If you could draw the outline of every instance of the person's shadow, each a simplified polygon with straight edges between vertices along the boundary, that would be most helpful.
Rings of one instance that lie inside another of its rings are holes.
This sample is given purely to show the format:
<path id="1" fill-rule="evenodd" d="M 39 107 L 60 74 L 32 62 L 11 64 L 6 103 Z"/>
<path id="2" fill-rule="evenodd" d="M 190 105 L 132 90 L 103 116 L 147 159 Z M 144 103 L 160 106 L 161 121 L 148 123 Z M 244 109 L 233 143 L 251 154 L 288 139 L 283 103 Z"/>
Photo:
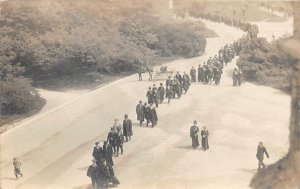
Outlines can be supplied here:
<path id="1" fill-rule="evenodd" d="M 89 185 L 85 185 L 81 186 L 73 187 L 73 189 L 93 189 L 92 185 L 90 183 Z"/>
<path id="2" fill-rule="evenodd" d="M 195 149 L 190 145 L 186 146 L 176 146 L 174 147 L 179 149 L 186 150 L 199 150 L 203 151 L 205 150 L 201 147 L 200 146 Z"/>
<path id="3" fill-rule="evenodd" d="M 5 178 L 1 178 L 1 180 L 18 180 L 14 177 L 3 177 Z"/>

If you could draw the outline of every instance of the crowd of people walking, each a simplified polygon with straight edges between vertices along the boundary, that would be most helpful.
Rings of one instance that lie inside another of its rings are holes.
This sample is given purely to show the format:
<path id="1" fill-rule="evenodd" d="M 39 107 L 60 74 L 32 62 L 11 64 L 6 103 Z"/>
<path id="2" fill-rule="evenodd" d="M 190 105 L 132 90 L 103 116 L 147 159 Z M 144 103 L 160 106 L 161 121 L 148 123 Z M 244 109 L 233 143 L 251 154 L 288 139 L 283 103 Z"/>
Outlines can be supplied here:
<path id="1" fill-rule="evenodd" d="M 257 38 L 258 29 L 257 26 L 252 24 L 233 20 L 223 17 L 200 13 L 201 17 L 218 22 L 222 22 L 226 24 L 240 29 L 247 32 L 247 35 L 239 39 L 232 44 L 226 45 L 219 49 L 218 54 L 210 58 L 196 69 L 195 67 L 192 67 L 189 73 L 184 72 L 181 74 L 178 70 L 174 76 L 168 76 L 164 84 L 162 81 L 157 88 L 155 83 L 147 89 L 146 96 L 146 101 L 144 102 L 140 100 L 136 107 L 136 115 L 139 126 L 143 126 L 144 122 L 146 127 L 151 126 L 152 128 L 158 125 L 158 117 L 156 109 L 163 104 L 166 99 L 168 105 L 172 99 L 180 99 L 182 95 L 187 93 L 192 83 L 197 82 L 202 82 L 203 84 L 220 85 L 224 67 L 231 62 L 234 57 L 239 55 L 241 51 L 248 49 L 252 38 Z M 111 185 L 114 186 L 120 184 L 119 180 L 115 177 L 113 166 L 114 166 L 113 157 L 118 157 L 119 155 L 124 153 L 123 144 L 130 141 L 133 134 L 132 127 L 132 121 L 125 114 L 122 126 L 116 119 L 102 147 L 99 142 L 96 142 L 92 155 L 94 158 L 86 174 L 91 177 L 93 188 L 107 188 Z M 200 145 L 198 136 L 201 136 L 201 145 L 203 150 L 205 151 L 209 149 L 208 139 L 209 133 L 205 125 L 201 131 L 197 125 L 196 119 L 190 129 L 190 136 L 192 140 L 192 147 L 196 150 Z M 265 148 L 260 141 L 257 151 L 257 158 L 259 162 L 259 166 L 258 169 L 266 167 L 263 161 L 264 154 L 266 154 L 268 158 L 269 156 Z M 233 86 L 239 86 L 244 82 L 243 79 L 242 70 L 236 67 L 233 71 Z M 141 73 L 139 73 L 139 81 L 143 80 L 142 79 Z M 152 74 L 150 77 L 152 81 Z"/>
<path id="2" fill-rule="evenodd" d="M 105 141 L 101 147 L 100 142 L 95 142 L 95 145 L 93 149 L 92 156 L 93 157 L 92 161 L 92 165 L 90 165 L 87 171 L 87 176 L 91 178 L 92 183 L 92 187 L 95 189 L 109 188 L 111 186 L 116 186 L 121 184 L 115 175 L 113 167 L 114 166 L 113 157 L 117 157 L 125 152 L 123 147 L 125 142 L 129 142 L 133 134 L 132 125 L 132 121 L 129 119 L 127 114 L 124 115 L 123 125 L 120 124 L 118 119 L 115 119 L 113 124 L 109 132 Z"/>
<path id="3" fill-rule="evenodd" d="M 181 74 L 178 70 L 174 76 L 168 76 L 164 84 L 162 81 L 157 88 L 155 83 L 147 89 L 146 96 L 146 101 L 144 102 L 140 100 L 136 107 L 136 115 L 139 126 L 143 126 L 144 122 L 146 127 L 151 126 L 152 128 L 158 125 L 158 117 L 156 109 L 166 100 L 169 105 L 172 99 L 180 99 L 182 95 L 187 93 L 192 83 L 197 82 L 201 82 L 204 84 L 210 84 L 219 85 L 223 74 L 223 69 L 234 57 L 239 55 L 241 51 L 249 47 L 250 38 L 257 37 L 258 29 L 256 25 L 239 21 L 231 20 L 221 16 L 215 16 L 203 13 L 199 13 L 200 17 L 218 22 L 222 22 L 247 32 L 247 35 L 236 41 L 232 44 L 226 45 L 219 50 L 217 55 L 211 57 L 205 62 L 197 68 L 192 67 L 188 75 L 185 71 Z M 91 178 L 93 187 L 96 189 L 101 188 L 106 188 L 120 184 L 119 180 L 116 178 L 113 167 L 114 166 L 113 157 L 118 157 L 119 155 L 124 153 L 123 144 L 130 141 L 133 134 L 132 127 L 132 121 L 125 114 L 122 126 L 116 118 L 111 128 L 106 140 L 104 141 L 102 147 L 98 141 L 95 144 L 92 155 L 93 156 L 92 165 L 88 168 L 87 175 Z M 192 140 L 192 147 L 196 150 L 200 145 L 198 136 L 201 135 L 201 145 L 203 150 L 205 151 L 209 149 L 208 139 L 209 133 L 205 125 L 200 132 L 196 119 L 190 129 L 190 136 Z M 233 86 L 240 86 L 243 82 L 242 70 L 236 67 L 233 71 Z M 265 148 L 260 142 L 257 151 L 257 158 L 259 161 L 259 168 L 264 167 L 263 158 L 264 153 L 268 155 Z M 139 71 L 139 81 L 142 81 L 142 75 Z M 152 81 L 152 74 L 150 77 Z"/>

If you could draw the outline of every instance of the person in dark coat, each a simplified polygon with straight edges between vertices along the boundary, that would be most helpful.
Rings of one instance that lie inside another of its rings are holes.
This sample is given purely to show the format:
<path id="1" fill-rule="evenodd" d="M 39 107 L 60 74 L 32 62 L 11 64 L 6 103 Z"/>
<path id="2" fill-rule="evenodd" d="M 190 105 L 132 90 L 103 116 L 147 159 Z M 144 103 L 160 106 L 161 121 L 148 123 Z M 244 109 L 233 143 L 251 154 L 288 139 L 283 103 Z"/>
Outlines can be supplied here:
<path id="1" fill-rule="evenodd" d="M 191 82 L 196 82 L 196 70 L 193 66 L 191 70 L 190 69 Z"/>
<path id="2" fill-rule="evenodd" d="M 186 94 L 189 88 L 190 84 L 190 80 L 189 75 L 187 75 L 184 71 L 183 78 L 183 88 L 185 92 L 185 94 Z"/>
<path id="3" fill-rule="evenodd" d="M 197 121 L 195 120 L 193 124 L 193 126 L 191 126 L 190 131 L 190 136 L 192 139 L 192 146 L 195 150 L 199 145 L 199 141 L 198 138 L 199 128 L 197 126 Z"/>
<path id="4" fill-rule="evenodd" d="M 177 78 L 179 82 L 182 83 L 182 77 L 180 73 L 178 71 L 175 76 L 176 80 Z"/>
<path id="5" fill-rule="evenodd" d="M 121 148 L 121 154 L 123 154 L 123 147 L 124 137 L 122 132 L 119 128 L 117 131 L 116 146 L 117 144 L 117 156 L 119 155 L 119 151 Z"/>
<path id="6" fill-rule="evenodd" d="M 149 105 L 148 107 L 146 102 L 144 105 L 144 109 L 143 109 L 146 121 L 146 127 L 147 127 L 151 120 L 150 110 Z"/>
<path id="7" fill-rule="evenodd" d="M 206 126 L 203 126 L 203 130 L 201 131 L 202 141 L 202 147 L 204 150 L 205 152 L 208 148 L 209 149 L 208 139 L 209 133 L 207 129 L 206 131 Z"/>
<path id="8" fill-rule="evenodd" d="M 126 139 L 126 142 L 128 142 L 128 140 L 131 140 L 131 136 L 133 135 L 132 128 L 132 123 L 130 119 L 128 119 L 128 115 L 127 114 L 124 116 L 123 127 L 123 134 Z"/>
<path id="9" fill-rule="evenodd" d="M 99 167 L 98 167 L 96 162 L 98 161 L 94 159 L 92 160 L 93 164 L 91 165 L 90 165 L 87 171 L 87 176 L 91 178 L 92 186 L 93 189 L 99 189 L 101 188 L 100 183 L 99 169 Z M 100 165 L 100 160 L 99 163 Z"/>
<path id="10" fill-rule="evenodd" d="M 158 89 L 160 97 L 159 98 L 160 103 L 162 103 L 164 100 L 165 93 L 165 89 L 162 83 L 160 83 L 160 87 Z"/>
<path id="11" fill-rule="evenodd" d="M 142 122 L 143 123 L 145 118 L 144 111 L 143 112 L 144 107 L 141 100 L 140 102 L 139 100 L 139 103 L 136 107 L 137 120 L 140 122 L 140 126 L 142 126 Z"/>
<path id="12" fill-rule="evenodd" d="M 233 78 L 233 86 L 237 86 L 238 84 L 238 80 L 239 74 L 237 69 L 235 68 L 234 67 Z"/>
<path id="13" fill-rule="evenodd" d="M 106 159 L 101 159 L 101 163 L 99 167 L 99 175 L 101 182 L 101 187 L 107 189 L 109 188 L 109 184 L 111 183 L 115 186 L 120 184 L 119 180 L 115 177 L 115 174 L 113 168 L 110 164 L 110 163 L 105 160 Z"/>
<path id="14" fill-rule="evenodd" d="M 158 107 L 158 105 L 160 100 L 158 99 L 160 99 L 160 95 L 159 91 L 155 88 L 154 87 L 153 94 L 154 102 L 157 109 Z"/>
<path id="15" fill-rule="evenodd" d="M 110 145 L 111 143 L 111 145 L 113 149 L 113 152 L 115 155 L 116 151 L 116 136 L 117 134 L 113 127 L 112 127 L 109 133 L 108 132 L 107 141 Z"/>
<path id="16" fill-rule="evenodd" d="M 142 72 L 140 71 L 138 72 L 139 80 L 140 81 L 142 81 Z"/>
<path id="17" fill-rule="evenodd" d="M 97 162 L 98 163 L 99 163 L 102 156 L 102 148 L 99 144 L 99 142 L 96 142 L 94 147 L 92 155 Z"/>
<path id="18" fill-rule="evenodd" d="M 171 99 L 173 96 L 173 92 L 171 87 L 169 86 L 167 86 L 166 89 L 166 97 L 168 100 L 168 104 L 170 104 Z"/>
<path id="19" fill-rule="evenodd" d="M 105 141 L 104 140 L 103 149 L 104 154 L 103 158 L 104 156 L 107 162 L 109 162 L 113 167 L 114 163 L 112 159 L 113 154 L 114 154 L 112 145 L 108 143 Z"/>
<path id="20" fill-rule="evenodd" d="M 153 105 L 150 110 L 150 111 L 151 118 L 152 128 L 156 126 L 158 121 L 158 119 L 156 109 Z"/>
<path id="21" fill-rule="evenodd" d="M 239 69 L 238 72 L 238 84 L 240 87 L 243 81 L 243 77 L 241 69 Z"/>
<path id="22" fill-rule="evenodd" d="M 198 82 L 201 82 L 202 72 L 201 68 L 201 64 L 199 64 L 198 71 Z"/>
<path id="23" fill-rule="evenodd" d="M 154 103 L 153 102 L 154 99 L 153 98 L 152 90 L 150 86 L 146 94 L 146 96 L 148 100 L 148 104 Z"/>
<path id="24" fill-rule="evenodd" d="M 258 170 L 260 170 L 262 166 L 263 170 L 265 167 L 265 165 L 263 161 L 264 159 L 264 155 L 265 153 L 268 159 L 269 157 L 269 155 L 267 151 L 262 142 L 259 142 L 257 149 L 257 151 L 256 156 L 259 162 L 258 165 Z"/>
<path id="25" fill-rule="evenodd" d="M 168 79 L 166 81 L 166 87 L 171 86 L 173 85 L 173 81 L 171 77 L 172 76 L 168 76 Z"/>

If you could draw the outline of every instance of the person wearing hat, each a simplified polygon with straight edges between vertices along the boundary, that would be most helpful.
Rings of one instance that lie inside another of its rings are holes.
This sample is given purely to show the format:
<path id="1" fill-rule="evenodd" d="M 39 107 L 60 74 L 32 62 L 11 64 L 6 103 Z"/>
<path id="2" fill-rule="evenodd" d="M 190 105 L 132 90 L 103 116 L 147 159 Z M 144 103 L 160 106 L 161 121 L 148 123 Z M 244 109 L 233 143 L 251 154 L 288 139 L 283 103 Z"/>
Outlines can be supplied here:
<path id="1" fill-rule="evenodd" d="M 156 106 L 157 109 L 158 107 L 158 105 L 160 100 L 158 99 L 160 99 L 160 95 L 159 90 L 156 89 L 158 88 L 154 88 L 153 93 L 154 102 Z"/>
<path id="2" fill-rule="evenodd" d="M 190 136 L 192 139 L 192 147 L 195 149 L 199 146 L 199 142 L 198 137 L 199 129 L 197 125 L 197 121 L 196 120 L 193 122 L 193 126 L 191 126 L 190 131 Z"/>
<path id="3" fill-rule="evenodd" d="M 20 176 L 23 177 L 23 175 L 20 170 L 21 162 L 16 159 L 18 158 L 13 158 L 14 173 L 14 174 L 16 178 L 17 180 L 19 175 Z"/>
<path id="4" fill-rule="evenodd" d="M 170 104 L 171 99 L 173 96 L 173 92 L 171 86 L 166 86 L 166 97 L 168 100 L 168 104 Z"/>
<path id="5" fill-rule="evenodd" d="M 152 106 L 150 110 L 150 111 L 151 118 L 152 128 L 156 126 L 157 124 L 158 119 L 156 110 L 155 106 Z"/>
<path id="6" fill-rule="evenodd" d="M 111 144 L 107 143 L 107 141 L 104 141 L 103 146 L 102 153 L 102 157 L 105 158 L 113 167 L 113 158 L 112 160 L 113 153 L 113 149 Z"/>
<path id="7" fill-rule="evenodd" d="M 180 73 L 179 72 L 178 70 L 175 76 L 176 80 L 177 78 L 179 82 L 182 83 L 182 77 Z"/>
<path id="8" fill-rule="evenodd" d="M 202 147 L 204 150 L 205 152 L 208 148 L 209 149 L 208 139 L 209 133 L 207 129 L 206 130 L 206 126 L 203 126 L 203 130 L 201 131 L 202 141 Z"/>
<path id="9" fill-rule="evenodd" d="M 122 132 L 120 128 L 119 130 L 118 128 L 117 133 L 116 143 L 117 147 L 117 153 L 116 157 L 117 156 L 119 155 L 119 151 L 121 148 L 121 154 L 123 154 L 123 149 L 124 137 Z"/>
<path id="10" fill-rule="evenodd" d="M 137 120 L 139 121 L 140 126 L 142 126 L 142 122 L 143 124 L 145 118 L 144 109 L 144 104 L 143 106 L 142 101 L 139 101 L 139 103 L 136 107 Z"/>
<path id="11" fill-rule="evenodd" d="M 202 74 L 202 69 L 201 64 L 199 64 L 198 69 L 198 82 L 202 81 L 201 80 Z"/>
<path id="12" fill-rule="evenodd" d="M 111 145 L 113 149 L 113 152 L 115 155 L 116 151 L 116 145 L 117 131 L 112 127 L 109 133 L 108 134 L 107 138 L 107 142 Z"/>
<path id="13" fill-rule="evenodd" d="M 92 185 L 93 189 L 97 189 L 100 188 L 100 180 L 98 168 L 97 164 L 97 160 L 95 159 L 92 160 L 92 165 L 90 165 L 87 171 L 87 176 L 91 178 Z"/>
<path id="14" fill-rule="evenodd" d="M 99 167 L 99 174 L 101 181 L 101 187 L 104 188 L 109 188 L 109 183 L 111 183 L 115 186 L 120 184 L 119 180 L 116 178 L 113 167 L 111 166 L 109 162 L 105 161 L 107 160 L 103 158 L 102 160 L 101 158 L 101 163 Z"/>
<path id="15" fill-rule="evenodd" d="M 130 119 L 128 119 L 128 115 L 126 114 L 125 113 L 123 124 L 123 134 L 126 140 L 127 143 L 130 139 L 131 141 L 131 136 L 133 135 L 132 128 L 132 123 Z"/>
<path id="16" fill-rule="evenodd" d="M 92 156 L 93 156 L 96 161 L 97 159 L 98 164 L 102 156 L 102 148 L 99 144 L 99 142 L 96 142 L 93 150 Z"/>
<path id="17" fill-rule="evenodd" d="M 269 155 L 267 151 L 262 142 L 259 142 L 257 149 L 257 151 L 256 156 L 259 162 L 258 165 L 258 170 L 260 170 L 262 166 L 263 170 L 265 167 L 265 165 L 263 161 L 264 159 L 264 155 L 265 153 L 268 159 L 269 157 Z"/>
<path id="18" fill-rule="evenodd" d="M 147 90 L 146 96 L 148 100 L 148 104 L 149 104 L 153 103 L 154 99 L 151 87 L 149 87 L 148 92 Z"/>
<path id="19" fill-rule="evenodd" d="M 111 127 L 113 127 L 115 131 L 119 129 L 123 129 L 122 128 L 121 124 L 120 124 L 118 119 L 116 117 L 114 120 L 113 126 Z"/>
<path id="20" fill-rule="evenodd" d="M 196 82 L 196 70 L 193 66 L 191 70 L 190 69 L 191 82 Z"/>
<path id="21" fill-rule="evenodd" d="M 165 87 L 164 89 L 163 83 L 160 83 L 160 87 L 158 88 L 159 96 L 159 100 L 160 104 L 164 101 L 165 91 Z"/>

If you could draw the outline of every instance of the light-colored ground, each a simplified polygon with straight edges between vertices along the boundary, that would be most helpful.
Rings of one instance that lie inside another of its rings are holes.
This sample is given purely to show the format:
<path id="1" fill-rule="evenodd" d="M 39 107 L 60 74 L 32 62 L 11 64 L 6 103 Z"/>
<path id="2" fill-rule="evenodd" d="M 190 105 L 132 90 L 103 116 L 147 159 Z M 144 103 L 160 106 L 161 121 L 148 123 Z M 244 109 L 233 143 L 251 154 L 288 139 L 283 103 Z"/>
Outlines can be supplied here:
<path id="1" fill-rule="evenodd" d="M 254 24 L 258 25 L 259 29 L 259 33 L 258 36 L 267 38 L 268 41 L 273 41 L 271 40 L 277 39 L 281 37 L 289 37 L 293 32 L 293 27 L 291 27 L 293 24 L 293 18 L 290 17 L 286 22 L 251 22 Z"/>
<path id="2" fill-rule="evenodd" d="M 289 96 L 269 87 L 257 86 L 249 83 L 237 88 L 232 87 L 231 72 L 234 66 L 235 59 L 225 70 L 220 86 L 201 85 L 197 83 L 192 85 L 190 91 L 179 100 L 173 100 L 170 105 L 163 104 L 158 108 L 159 123 L 157 127 L 153 129 L 137 126 L 135 119 L 135 106 L 140 99 L 145 101 L 145 92 L 154 82 L 145 81 L 137 82 L 137 75 L 130 76 L 112 83 L 96 90 L 77 96 L 72 99 L 63 95 L 53 96 L 45 90 L 41 93 L 48 99 L 54 99 L 50 108 L 37 115 L 22 122 L 16 127 L 1 135 L 1 180 L 3 189 L 21 188 L 26 189 L 43 189 L 86 188 L 90 182 L 85 172 L 90 163 L 93 143 L 105 139 L 114 118 L 122 118 L 126 112 L 134 122 L 134 135 L 132 141 L 124 145 L 125 154 L 115 159 L 115 172 L 121 183 L 120 188 L 194 188 L 215 189 L 222 188 L 239 189 L 246 188 L 257 167 L 257 162 L 255 155 L 258 140 L 264 142 L 270 154 L 270 159 L 265 160 L 267 164 L 273 163 L 287 153 L 288 145 Z M 216 53 L 220 47 L 242 36 L 240 31 L 227 26 L 206 21 L 207 26 L 215 31 L 221 37 L 208 39 L 206 54 L 201 57 L 185 60 L 179 60 L 168 63 L 169 68 L 187 72 L 193 65 L 197 65 Z M 209 139 L 210 149 L 205 152 L 200 149 L 195 150 L 191 149 L 191 140 L 189 136 L 189 128 L 195 119 L 202 125 L 206 125 L 210 133 Z M 16 181 L 13 176 L 12 157 L 17 157 L 23 162 L 22 169 L 25 177 Z M 68 99 L 65 103 L 58 101 L 57 97 Z"/>

